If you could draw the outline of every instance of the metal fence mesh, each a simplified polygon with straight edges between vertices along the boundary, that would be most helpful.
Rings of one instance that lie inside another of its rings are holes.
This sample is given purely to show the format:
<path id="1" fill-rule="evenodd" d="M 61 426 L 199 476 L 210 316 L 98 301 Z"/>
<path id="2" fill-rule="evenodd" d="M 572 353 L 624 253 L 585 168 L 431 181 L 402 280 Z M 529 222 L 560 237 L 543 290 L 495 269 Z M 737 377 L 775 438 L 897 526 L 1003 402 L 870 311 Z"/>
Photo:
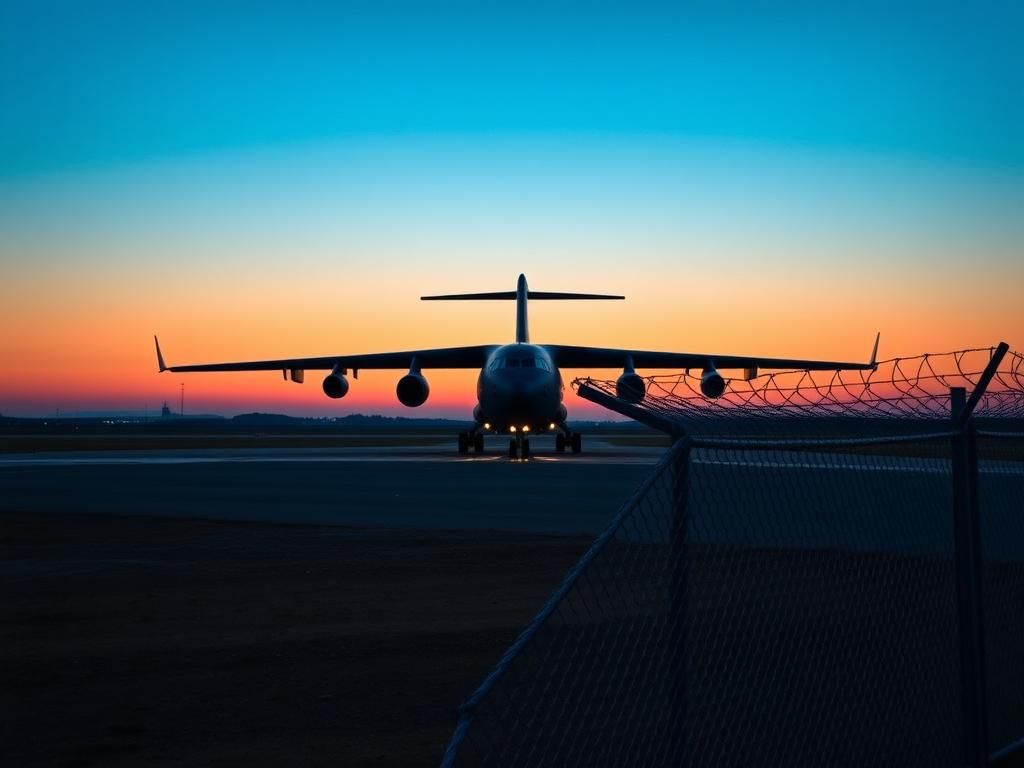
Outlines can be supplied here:
<path id="1" fill-rule="evenodd" d="M 700 371 L 645 377 L 647 395 L 637 407 L 657 415 L 687 421 L 691 427 L 704 420 L 743 419 L 777 423 L 796 418 L 831 419 L 948 419 L 950 412 L 950 387 L 963 387 L 973 391 L 995 348 L 981 348 L 892 359 L 880 362 L 874 371 L 851 370 L 830 372 L 788 371 L 763 374 L 747 380 L 732 377 L 723 396 L 711 400 L 700 393 Z M 1005 355 L 976 412 L 979 416 L 993 418 L 1024 418 L 1024 355 L 1011 351 Z M 577 379 L 574 386 L 585 385 L 615 397 L 615 380 Z"/>
<path id="2" fill-rule="evenodd" d="M 459 725 L 444 758 L 446 765 L 645 765 L 918 764 L 961 764 L 956 592 L 954 571 L 948 433 L 899 442 L 851 441 L 830 444 L 787 441 L 746 443 L 702 438 L 677 442 L 461 711 Z M 1020 621 L 1020 579 L 992 560 L 991 609 L 1005 627 Z M 1001 694 L 1006 709 L 992 712 L 992 731 L 1021 734 L 1019 710 L 1012 710 L 1022 689 L 1011 682 Z M 989 646 L 1013 657 L 1013 644 L 993 629 Z M 992 684 L 1003 686 L 1002 673 L 990 665 Z"/>
<path id="3" fill-rule="evenodd" d="M 1003 433 L 984 431 L 979 434 L 979 495 L 983 567 L 982 587 L 986 651 L 989 736 L 990 751 L 996 753 L 1024 737 L 1024 433 Z"/>

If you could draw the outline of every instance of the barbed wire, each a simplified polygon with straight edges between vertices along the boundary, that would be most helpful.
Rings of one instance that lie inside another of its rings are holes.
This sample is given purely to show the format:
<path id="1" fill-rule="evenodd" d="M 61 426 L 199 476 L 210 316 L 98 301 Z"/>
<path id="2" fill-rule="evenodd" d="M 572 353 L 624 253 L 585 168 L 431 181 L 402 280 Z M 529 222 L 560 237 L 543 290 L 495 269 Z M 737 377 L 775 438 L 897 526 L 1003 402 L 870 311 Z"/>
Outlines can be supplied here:
<path id="1" fill-rule="evenodd" d="M 725 393 L 716 399 L 702 395 L 700 372 L 644 377 L 647 392 L 637 407 L 671 418 L 684 419 L 811 417 L 866 417 L 948 419 L 950 415 L 950 388 L 963 386 L 971 395 L 995 348 L 974 348 L 951 352 L 894 358 L 880 362 L 875 370 L 822 372 L 795 370 L 763 374 L 747 380 L 736 378 L 728 379 Z M 1011 350 L 1005 356 L 975 411 L 979 417 L 1024 418 L 1024 355 Z M 573 381 L 574 389 L 587 385 L 612 396 L 617 396 L 615 380 L 584 378 Z"/>

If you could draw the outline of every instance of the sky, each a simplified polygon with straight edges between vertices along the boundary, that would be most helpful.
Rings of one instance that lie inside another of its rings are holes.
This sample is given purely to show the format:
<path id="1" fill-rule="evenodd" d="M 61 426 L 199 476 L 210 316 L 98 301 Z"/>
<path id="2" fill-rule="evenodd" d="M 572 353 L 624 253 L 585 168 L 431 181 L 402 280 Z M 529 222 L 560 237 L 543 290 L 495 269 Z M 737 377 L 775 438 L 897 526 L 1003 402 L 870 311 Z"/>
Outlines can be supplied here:
<path id="1" fill-rule="evenodd" d="M 1024 6 L 1018 3 L 662 3 L 90 3 L 8 2 L 0 5 L 0 362 L 0 414 L 156 409 L 186 386 L 186 411 L 230 414 L 255 410 L 329 416 L 354 412 L 467 417 L 474 401 L 474 371 L 428 371 L 432 398 L 419 410 L 404 409 L 393 395 L 399 372 L 361 372 L 345 400 L 327 400 L 312 372 L 303 386 L 282 381 L 280 374 L 158 374 L 151 343 L 156 332 L 170 364 L 370 352 L 512 341 L 515 308 L 509 303 L 421 303 L 423 293 L 511 290 L 522 271 L 534 289 L 624 293 L 627 302 L 531 304 L 533 341 L 751 355 L 863 359 L 881 330 L 881 358 L 1007 343 L 1024 350 L 1024 46 Z M 602 416 L 596 407 L 568 395 L 569 416 Z"/>

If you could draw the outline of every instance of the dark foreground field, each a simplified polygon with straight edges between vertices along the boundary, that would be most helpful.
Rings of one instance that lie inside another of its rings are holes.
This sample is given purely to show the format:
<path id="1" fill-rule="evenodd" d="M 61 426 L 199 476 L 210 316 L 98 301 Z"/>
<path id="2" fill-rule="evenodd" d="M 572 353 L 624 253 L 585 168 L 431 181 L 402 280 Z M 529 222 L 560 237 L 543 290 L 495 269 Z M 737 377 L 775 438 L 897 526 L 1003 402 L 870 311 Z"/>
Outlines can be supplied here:
<path id="1" fill-rule="evenodd" d="M 454 725 L 457 705 L 478 683 L 588 544 L 588 539 L 506 534 L 413 532 L 101 516 L 2 513 L 0 517 L 0 587 L 4 614 L 0 655 L 0 764 L 8 766 L 67 765 L 436 765 Z"/>

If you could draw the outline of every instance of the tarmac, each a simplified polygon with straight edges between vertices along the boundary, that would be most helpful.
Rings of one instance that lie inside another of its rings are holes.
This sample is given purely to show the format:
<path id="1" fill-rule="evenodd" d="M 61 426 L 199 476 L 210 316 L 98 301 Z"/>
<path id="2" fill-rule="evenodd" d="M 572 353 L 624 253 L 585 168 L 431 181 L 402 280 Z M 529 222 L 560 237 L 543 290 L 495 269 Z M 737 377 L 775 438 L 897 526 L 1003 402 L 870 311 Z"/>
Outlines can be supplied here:
<path id="1" fill-rule="evenodd" d="M 555 453 L 552 438 L 532 439 L 533 454 L 528 460 L 511 460 L 501 451 L 459 456 L 451 445 L 403 447 L 212 449 L 141 451 L 82 451 L 50 453 L 0 455 L 0 512 L 76 512 L 262 522 L 460 530 L 498 530 L 554 534 L 591 534 L 602 530 L 664 452 L 664 448 L 618 447 L 597 439 L 588 440 L 583 454 Z"/>
<path id="2" fill-rule="evenodd" d="M 70 451 L 0 455 L 0 580 L 8 584 L 9 628 L 0 673 L 9 684 L 0 702 L 13 716 L 0 729 L 0 764 L 25 765 L 417 765 L 435 765 L 455 725 L 456 706 L 474 689 L 599 532 L 604 530 L 665 453 L 664 447 L 621 447 L 590 436 L 581 455 L 555 453 L 550 438 L 534 438 L 530 460 L 509 460 L 494 439 L 492 454 L 458 456 L 453 446 Z M 900 587 L 919 589 L 906 568 L 939 571 L 951 590 L 951 477 L 943 459 L 901 456 L 696 449 L 687 476 L 690 543 L 741 544 L 758 553 L 788 553 L 774 573 L 806 574 L 807 589 L 818 590 L 815 569 L 847 557 L 851 599 L 869 602 Z M 1024 539 L 1019 512 L 1020 462 L 984 461 L 979 471 L 986 559 L 1018 562 Z M 777 598 L 762 565 L 721 572 L 714 545 L 703 572 L 725 595 L 767 605 Z M 624 543 L 664 538 L 673 515 L 674 479 L 667 474 L 638 509 L 644 523 L 623 525 L 618 538 Z M 901 571 L 898 558 L 870 554 L 861 567 L 858 553 L 924 553 Z M 1017 659 L 1011 632 L 999 659 Z M 741 641 L 764 627 L 728 628 Z M 884 584 L 865 584 L 868 572 L 880 572 Z M 1015 588 L 1004 588 L 1009 605 L 1020 604 Z M 911 647 L 939 648 L 931 637 Z"/>
<path id="3" fill-rule="evenodd" d="M 666 452 L 662 447 L 617 446 L 593 436 L 585 442 L 584 454 L 555 453 L 552 438 L 534 437 L 529 460 L 510 460 L 492 439 L 485 454 L 457 455 L 453 445 L 319 448 L 240 448 L 33 453 L 0 455 L 0 511 L 116 514 L 231 521 L 594 536 L 602 531 Z M 825 453 L 699 449 L 693 455 L 691 507 L 695 540 L 792 547 L 840 547 L 867 551 L 907 551 L 946 555 L 952 544 L 949 465 L 942 459 Z M 992 461 L 981 464 L 983 501 L 1001 518 L 1015 510 L 1014 493 L 1020 478 L 1020 464 Z M 990 537 L 996 548 L 1020 544 L 1020 527 L 1007 520 L 993 520 L 1009 536 Z"/>

